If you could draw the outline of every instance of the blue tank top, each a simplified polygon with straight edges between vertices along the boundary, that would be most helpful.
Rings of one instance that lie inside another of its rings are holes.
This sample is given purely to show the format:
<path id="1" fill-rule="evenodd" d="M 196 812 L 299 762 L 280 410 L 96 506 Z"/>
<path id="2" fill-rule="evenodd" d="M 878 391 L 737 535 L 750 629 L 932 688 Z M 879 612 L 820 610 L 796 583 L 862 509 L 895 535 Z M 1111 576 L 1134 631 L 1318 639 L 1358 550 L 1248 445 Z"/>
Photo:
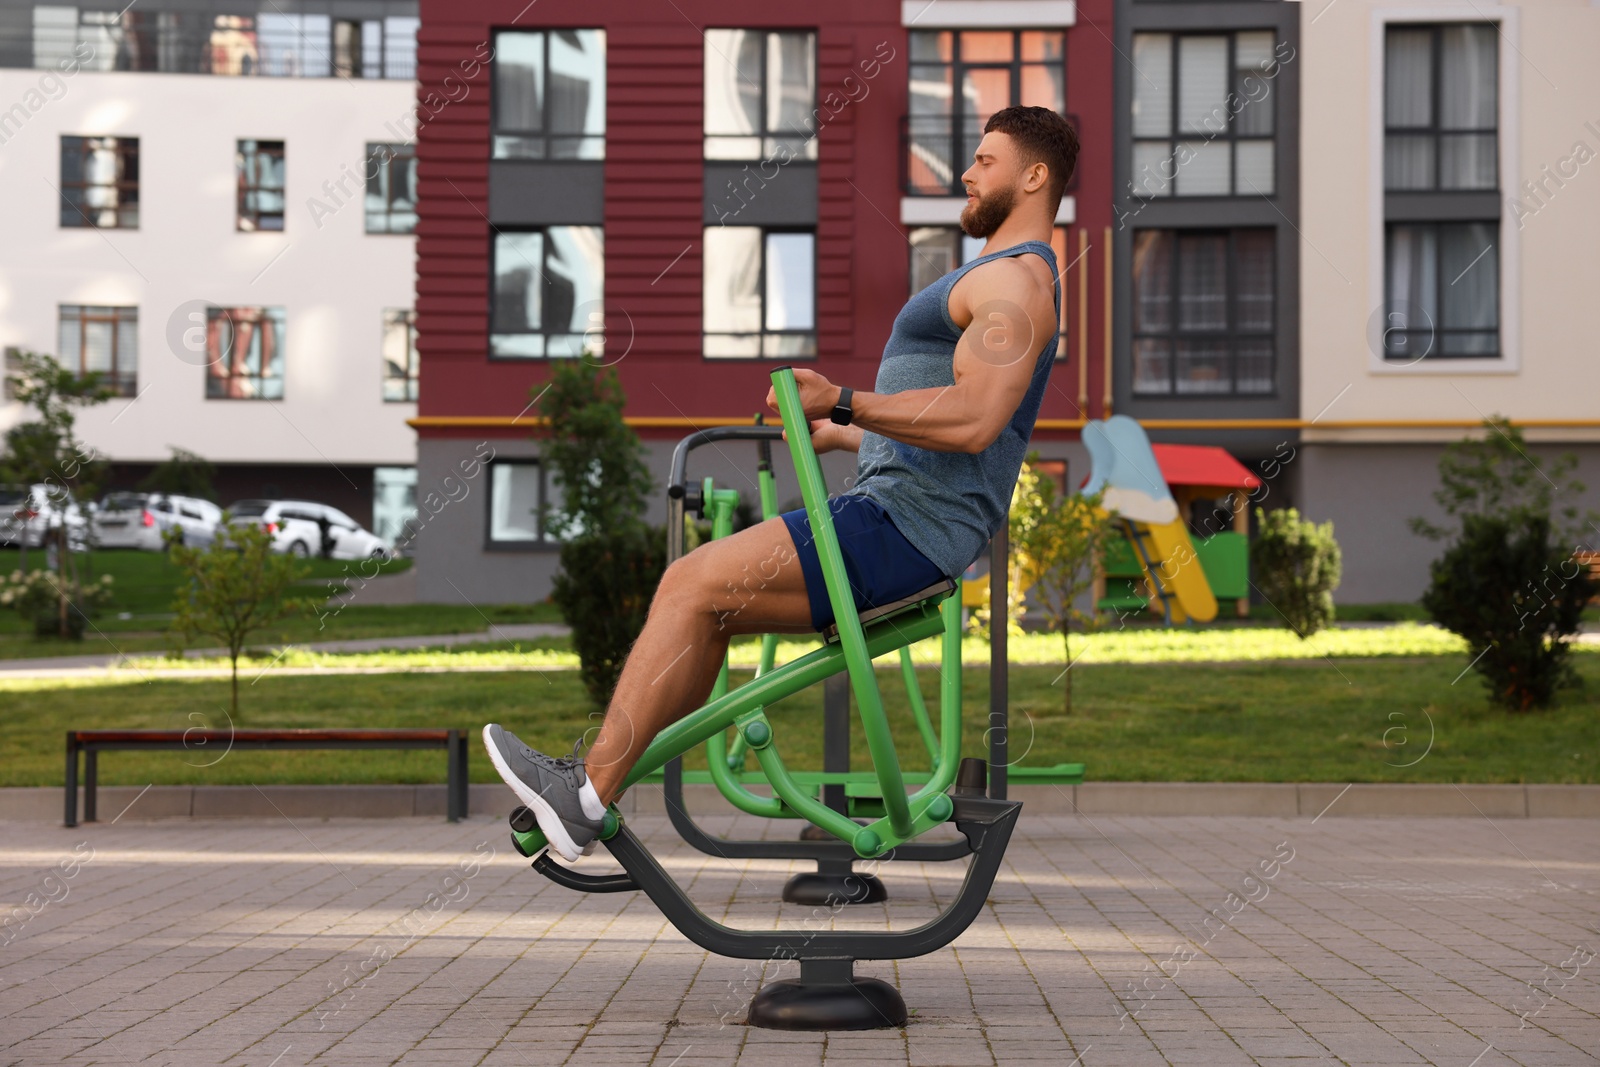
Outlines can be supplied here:
<path id="1" fill-rule="evenodd" d="M 1040 352 L 1026 393 L 1000 436 L 979 454 L 933 451 L 865 431 L 859 451 L 856 482 L 845 495 L 861 495 L 878 502 L 906 539 L 951 579 L 961 575 L 981 554 L 1008 514 L 1011 496 L 1023 462 L 1054 360 L 1059 338 L 1059 329 Z M 1029 241 L 983 256 L 951 272 L 912 297 L 899 312 L 883 353 L 874 391 L 881 394 L 953 385 L 954 350 L 962 333 L 949 316 L 948 297 L 953 287 L 970 269 L 993 260 L 1034 252 L 1044 258 L 1056 276 L 1053 286 L 1057 323 L 1060 315 L 1060 285 L 1054 252 L 1047 242 Z"/>

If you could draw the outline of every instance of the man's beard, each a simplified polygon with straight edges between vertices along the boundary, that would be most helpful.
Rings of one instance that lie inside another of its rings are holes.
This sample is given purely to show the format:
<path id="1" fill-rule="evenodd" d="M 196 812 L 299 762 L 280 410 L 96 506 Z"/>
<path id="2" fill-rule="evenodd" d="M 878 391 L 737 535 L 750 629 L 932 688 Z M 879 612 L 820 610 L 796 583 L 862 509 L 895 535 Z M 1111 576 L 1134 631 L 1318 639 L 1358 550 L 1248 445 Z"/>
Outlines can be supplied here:
<path id="1" fill-rule="evenodd" d="M 975 238 L 987 238 L 993 235 L 1008 217 L 1013 207 L 1014 188 L 1006 187 L 967 206 L 960 216 L 961 229 L 969 236 Z"/>

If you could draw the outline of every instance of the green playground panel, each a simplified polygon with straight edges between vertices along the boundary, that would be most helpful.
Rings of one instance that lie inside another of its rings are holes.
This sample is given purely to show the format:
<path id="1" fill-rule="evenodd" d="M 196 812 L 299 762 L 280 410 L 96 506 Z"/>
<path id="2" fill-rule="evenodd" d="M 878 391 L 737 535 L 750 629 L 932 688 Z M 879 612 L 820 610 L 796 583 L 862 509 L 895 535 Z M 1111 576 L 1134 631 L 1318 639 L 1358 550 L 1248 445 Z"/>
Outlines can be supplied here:
<path id="1" fill-rule="evenodd" d="M 1192 539 L 1196 554 L 1213 595 L 1219 600 L 1236 600 L 1249 595 L 1249 558 L 1248 539 L 1242 534 L 1226 530 L 1204 539 Z M 1148 597 L 1138 594 L 1137 585 L 1144 575 L 1131 543 L 1121 533 L 1105 540 L 1102 561 L 1106 592 L 1097 602 L 1098 609 L 1124 611 L 1141 609 L 1148 604 Z"/>

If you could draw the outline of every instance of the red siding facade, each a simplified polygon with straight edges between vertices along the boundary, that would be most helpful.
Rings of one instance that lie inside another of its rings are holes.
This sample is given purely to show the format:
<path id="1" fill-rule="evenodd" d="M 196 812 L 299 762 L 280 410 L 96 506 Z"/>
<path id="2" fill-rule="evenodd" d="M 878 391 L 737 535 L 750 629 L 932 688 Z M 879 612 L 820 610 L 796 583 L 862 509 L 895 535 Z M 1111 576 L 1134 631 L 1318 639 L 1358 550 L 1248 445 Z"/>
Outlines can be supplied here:
<path id="1" fill-rule="evenodd" d="M 762 407 L 772 361 L 705 360 L 701 355 L 702 103 L 704 27 L 809 28 L 817 32 L 817 79 L 820 113 L 817 219 L 817 370 L 836 381 L 869 389 L 894 317 L 908 295 L 909 246 L 900 219 L 901 131 L 908 95 L 907 37 L 899 0 L 781 0 L 755 5 L 718 0 L 539 0 L 535 3 L 423 0 L 419 50 L 419 202 L 417 306 L 421 376 L 418 433 L 425 438 L 520 434 L 533 423 L 526 405 L 548 372 L 540 361 L 498 361 L 488 358 L 491 232 L 488 205 L 492 33 L 505 28 L 600 27 L 607 32 L 607 122 L 604 179 L 605 298 L 608 361 L 615 362 L 643 436 L 674 440 L 700 426 L 747 419 Z M 1067 31 L 1067 111 L 1078 117 L 1083 146 L 1066 264 L 1079 254 L 1079 229 L 1087 232 L 1090 250 L 1064 277 L 1068 346 L 1041 414 L 1040 438 L 1077 434 L 1061 422 L 1102 415 L 1105 263 L 1102 248 L 1110 218 L 1112 0 L 1079 0 L 1076 26 Z M 1079 353 L 1079 272 L 1087 272 L 1087 353 Z M 1089 411 L 1079 410 L 1080 360 L 1088 355 Z M 850 76 L 870 89 L 848 102 L 841 87 Z"/>

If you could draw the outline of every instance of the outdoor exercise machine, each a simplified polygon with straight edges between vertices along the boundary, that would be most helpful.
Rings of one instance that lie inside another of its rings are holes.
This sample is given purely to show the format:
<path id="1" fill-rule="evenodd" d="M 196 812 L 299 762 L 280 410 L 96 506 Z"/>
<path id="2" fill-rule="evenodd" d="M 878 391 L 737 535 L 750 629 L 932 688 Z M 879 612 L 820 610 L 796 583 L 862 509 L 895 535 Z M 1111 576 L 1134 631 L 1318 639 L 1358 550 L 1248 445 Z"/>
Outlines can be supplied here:
<path id="1" fill-rule="evenodd" d="M 571 889 L 590 892 L 644 891 L 684 936 L 709 951 L 734 958 L 799 960 L 799 979 L 770 983 L 757 993 L 747 1014 L 752 1025 L 783 1029 L 862 1029 L 904 1026 L 908 1013 L 898 990 L 884 981 L 854 976 L 855 960 L 911 958 L 935 951 L 959 936 L 982 910 L 1016 823 L 1021 803 L 1005 799 L 1004 694 L 999 705 L 1000 721 L 989 723 L 991 759 L 961 758 L 960 605 L 955 583 L 946 582 L 897 603 L 857 612 L 828 507 L 823 473 L 807 432 L 790 434 L 788 442 L 836 622 L 824 635 L 823 646 L 728 691 L 725 667 L 709 702 L 655 737 L 623 783 L 628 789 L 698 745 L 708 744 L 708 759 L 727 768 L 727 747 L 714 741 L 734 727 L 756 761 L 773 796 L 723 789 L 763 816 L 801 818 L 834 838 L 834 842 L 778 842 L 788 859 L 803 845 L 834 845 L 810 858 L 846 863 L 859 859 L 900 858 L 919 835 L 937 826 L 952 823 L 961 837 L 950 844 L 954 855 L 972 856 L 958 894 L 932 921 L 899 931 L 738 930 L 703 914 L 635 836 L 613 806 L 606 815 L 599 839 L 624 870 L 621 874 L 589 875 L 557 863 L 528 811 L 518 808 L 511 817 L 514 844 L 543 876 Z M 784 764 L 766 707 L 843 672 L 848 678 L 872 763 L 870 795 L 863 782 L 829 781 L 827 771 L 809 787 Z M 874 672 L 873 659 L 940 634 L 943 681 L 931 769 L 916 792 L 908 792 Z M 807 427 L 792 369 L 780 366 L 771 376 L 784 426 Z M 827 785 L 846 785 L 841 811 L 816 794 Z"/>

